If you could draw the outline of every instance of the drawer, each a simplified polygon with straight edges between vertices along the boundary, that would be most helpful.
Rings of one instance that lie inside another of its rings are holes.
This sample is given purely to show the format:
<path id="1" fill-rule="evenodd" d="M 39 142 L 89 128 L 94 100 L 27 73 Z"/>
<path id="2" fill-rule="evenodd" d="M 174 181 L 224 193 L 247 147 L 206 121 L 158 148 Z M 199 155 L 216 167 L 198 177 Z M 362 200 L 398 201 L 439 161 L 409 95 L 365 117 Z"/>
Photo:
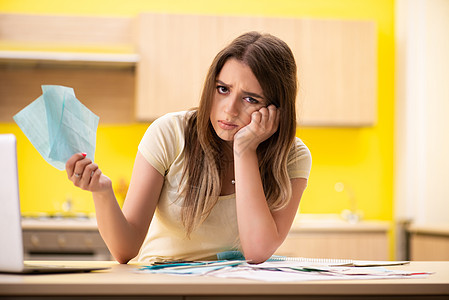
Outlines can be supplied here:
<path id="1" fill-rule="evenodd" d="M 107 248 L 99 233 L 97 232 L 84 231 L 79 232 L 75 231 L 74 232 L 68 231 L 43 231 L 24 231 L 23 236 L 24 246 L 27 251 L 34 251 L 38 250 L 53 251 L 61 250 L 74 251 L 85 251 L 102 249 Z"/>

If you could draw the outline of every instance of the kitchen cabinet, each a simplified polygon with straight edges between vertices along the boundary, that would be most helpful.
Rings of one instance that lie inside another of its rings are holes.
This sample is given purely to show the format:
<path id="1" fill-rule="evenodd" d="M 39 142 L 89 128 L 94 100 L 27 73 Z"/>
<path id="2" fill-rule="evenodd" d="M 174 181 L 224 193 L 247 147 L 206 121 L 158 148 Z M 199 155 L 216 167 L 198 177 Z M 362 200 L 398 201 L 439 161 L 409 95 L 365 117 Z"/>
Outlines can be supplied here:
<path id="1" fill-rule="evenodd" d="M 83 104 L 100 117 L 100 123 L 129 123 L 134 121 L 134 67 L 119 68 L 111 67 L 96 67 L 68 66 L 61 63 L 52 63 L 5 64 L 0 63 L 0 112 L 0 122 L 13 122 L 12 117 L 24 107 L 42 95 L 41 85 L 61 85 L 73 88 L 76 96 Z"/>
<path id="2" fill-rule="evenodd" d="M 209 64 L 220 49 L 238 35 L 246 31 L 255 30 L 272 33 L 286 41 L 292 49 L 297 60 L 299 87 L 297 103 L 297 119 L 302 126 L 370 126 L 375 124 L 377 112 L 377 30 L 374 21 L 328 20 L 234 16 L 211 16 L 201 15 L 143 13 L 136 17 L 57 16 L 2 14 L 0 20 L 0 122 L 12 122 L 12 116 L 41 94 L 40 84 L 57 84 L 73 87 L 78 98 L 95 113 L 100 116 L 101 123 L 128 123 L 136 121 L 150 122 L 168 112 L 183 110 L 197 106 L 202 86 Z"/>
<path id="3" fill-rule="evenodd" d="M 371 260 L 389 260 L 389 223 L 384 221 L 362 221 L 355 223 L 350 223 L 337 218 L 327 219 L 300 219 L 295 221 L 286 239 L 275 254 L 296 257 L 319 258 L 333 258 L 348 259 Z"/>
<path id="4" fill-rule="evenodd" d="M 230 41 L 242 33 L 253 30 L 270 33 L 283 39 L 291 48 L 296 58 L 298 69 L 299 88 L 297 100 L 297 118 L 303 126 L 372 126 L 376 120 L 377 86 L 377 41 L 375 23 L 368 21 L 328 20 L 259 17 L 174 15 L 164 14 L 140 14 L 138 25 L 138 37 L 141 57 L 138 64 L 136 116 L 138 120 L 153 120 L 164 113 L 188 109 L 198 105 L 202 86 L 207 70 L 215 55 Z"/>
<path id="5" fill-rule="evenodd" d="M 94 218 L 37 218 L 35 219 L 25 218 L 22 223 L 24 250 L 24 256 L 26 260 L 111 260 L 113 259 L 108 249 L 100 235 Z"/>
<path id="6" fill-rule="evenodd" d="M 410 260 L 426 261 L 445 261 L 449 260 L 449 224 L 410 224 L 408 229 Z"/>
<path id="7" fill-rule="evenodd" d="M 12 116 L 42 94 L 41 85 L 47 84 L 62 85 L 74 88 L 75 94 L 80 101 L 100 117 L 100 123 L 127 123 L 134 122 L 135 78 L 135 69 L 139 56 L 135 51 L 134 30 L 134 19 L 117 17 L 59 16 L 9 14 L 0 14 L 0 122 L 13 122 Z"/>

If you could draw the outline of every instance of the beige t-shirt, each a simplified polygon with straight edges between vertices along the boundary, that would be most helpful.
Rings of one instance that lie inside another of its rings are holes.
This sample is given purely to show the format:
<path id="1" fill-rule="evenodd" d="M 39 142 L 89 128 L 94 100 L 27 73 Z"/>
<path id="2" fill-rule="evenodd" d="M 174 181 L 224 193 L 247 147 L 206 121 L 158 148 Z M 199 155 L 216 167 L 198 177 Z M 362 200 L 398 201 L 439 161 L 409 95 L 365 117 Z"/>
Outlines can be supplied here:
<path id="1" fill-rule="evenodd" d="M 190 238 L 186 237 L 180 216 L 182 200 L 179 196 L 178 189 L 181 185 L 184 157 L 184 119 L 188 112 L 183 111 L 165 115 L 153 122 L 149 127 L 144 135 L 138 148 L 140 152 L 152 166 L 164 176 L 164 182 L 159 201 L 148 232 L 140 251 L 137 260 L 147 262 L 165 260 L 196 260 L 210 258 L 223 251 L 235 250 L 239 249 L 238 238 L 238 232 L 235 201 L 235 194 L 220 197 L 217 203 L 206 220 L 192 232 Z M 288 160 L 288 173 L 291 178 L 308 178 L 311 166 L 311 156 L 308 148 L 297 137 L 295 150 L 290 152 Z"/>

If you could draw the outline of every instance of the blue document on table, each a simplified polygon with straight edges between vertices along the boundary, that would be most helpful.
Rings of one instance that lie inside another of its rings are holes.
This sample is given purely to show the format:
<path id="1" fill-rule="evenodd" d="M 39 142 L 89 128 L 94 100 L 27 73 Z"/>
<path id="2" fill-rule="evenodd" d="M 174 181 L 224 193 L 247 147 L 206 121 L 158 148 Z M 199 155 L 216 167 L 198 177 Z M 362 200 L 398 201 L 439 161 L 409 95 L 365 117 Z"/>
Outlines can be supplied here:
<path id="1" fill-rule="evenodd" d="M 169 262 L 165 264 L 159 264 L 141 267 L 140 270 L 150 273 L 175 274 L 180 275 L 204 275 L 210 272 L 229 267 L 234 267 L 245 263 L 245 261 L 229 261 L 225 260 L 223 261 L 213 261 L 183 262 L 175 263 Z"/>
<path id="2" fill-rule="evenodd" d="M 66 161 L 74 154 L 78 152 L 85 152 L 90 159 L 94 160 L 96 141 L 96 134 L 99 121 L 99 117 L 93 113 L 76 98 L 73 88 L 55 85 L 42 85 L 43 94 L 34 101 L 19 112 L 13 118 L 29 140 L 46 161 L 59 170 L 64 170 Z"/>

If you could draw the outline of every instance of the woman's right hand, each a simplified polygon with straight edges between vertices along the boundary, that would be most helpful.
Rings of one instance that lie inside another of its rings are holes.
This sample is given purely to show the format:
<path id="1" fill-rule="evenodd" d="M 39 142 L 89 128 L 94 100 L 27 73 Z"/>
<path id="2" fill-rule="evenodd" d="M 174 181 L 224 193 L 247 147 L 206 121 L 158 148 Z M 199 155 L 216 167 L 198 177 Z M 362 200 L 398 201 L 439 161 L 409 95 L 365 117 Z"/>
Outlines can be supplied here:
<path id="1" fill-rule="evenodd" d="M 69 180 L 73 182 L 75 186 L 80 187 L 81 189 L 93 192 L 103 192 L 112 189 L 112 184 L 110 179 L 102 173 L 97 164 L 93 163 L 89 158 L 87 158 L 85 153 L 77 153 L 70 157 L 66 163 L 66 170 Z"/>

